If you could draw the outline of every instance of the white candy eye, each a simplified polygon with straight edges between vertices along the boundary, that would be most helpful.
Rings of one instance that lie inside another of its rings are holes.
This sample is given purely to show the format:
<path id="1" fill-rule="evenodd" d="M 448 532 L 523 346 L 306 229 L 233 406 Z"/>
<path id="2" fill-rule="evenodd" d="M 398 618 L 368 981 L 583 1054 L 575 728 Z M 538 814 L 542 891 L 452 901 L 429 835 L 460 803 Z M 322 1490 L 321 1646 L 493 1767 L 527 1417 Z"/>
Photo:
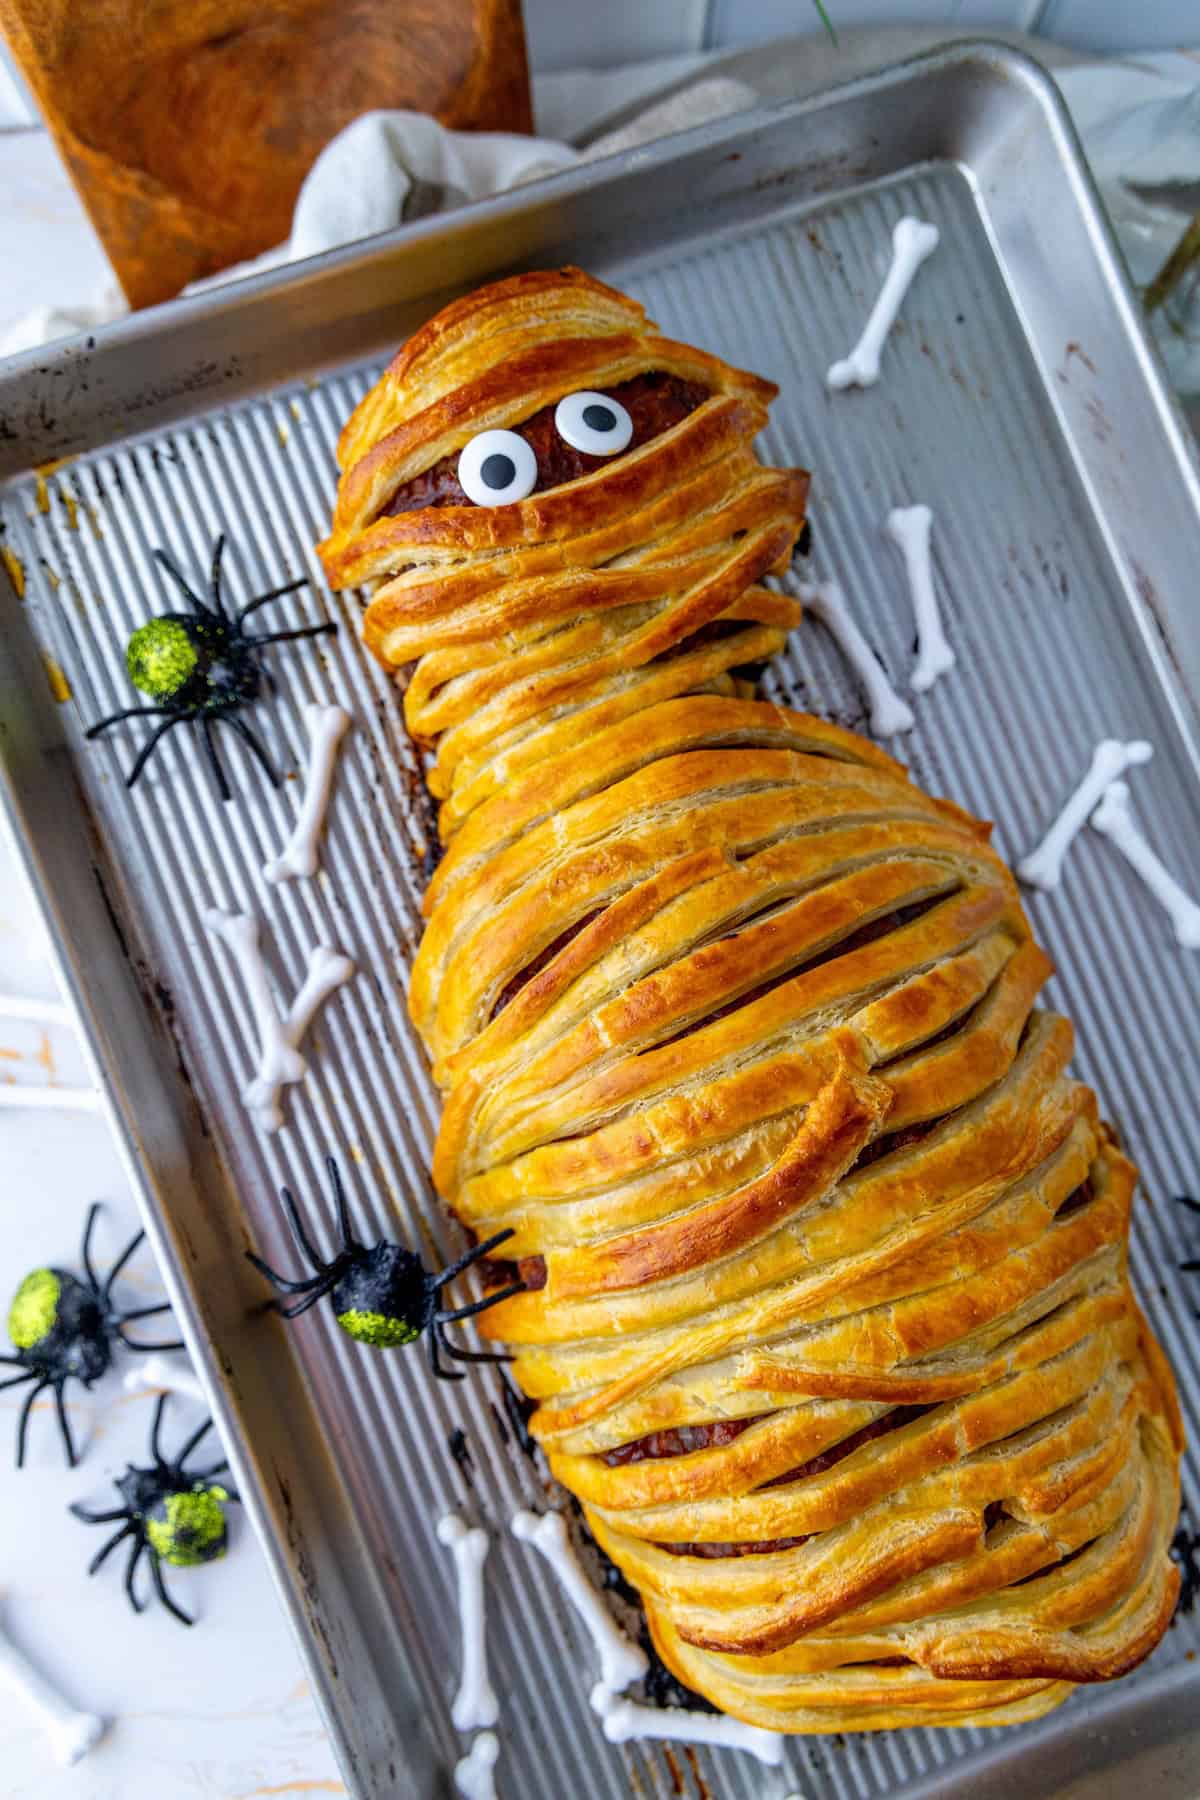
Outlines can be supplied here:
<path id="1" fill-rule="evenodd" d="M 537 485 L 538 467 L 535 453 L 526 440 L 514 432 L 501 429 L 491 429 L 480 433 L 469 441 L 460 454 L 457 469 L 458 480 L 469 500 L 478 505 L 492 507 L 519 501 L 528 496 Z"/>
<path id="2" fill-rule="evenodd" d="M 564 396 L 555 409 L 555 426 L 560 437 L 573 448 L 594 455 L 613 455 L 627 448 L 633 435 L 633 422 L 627 409 L 618 401 L 599 392 L 583 391 Z"/>

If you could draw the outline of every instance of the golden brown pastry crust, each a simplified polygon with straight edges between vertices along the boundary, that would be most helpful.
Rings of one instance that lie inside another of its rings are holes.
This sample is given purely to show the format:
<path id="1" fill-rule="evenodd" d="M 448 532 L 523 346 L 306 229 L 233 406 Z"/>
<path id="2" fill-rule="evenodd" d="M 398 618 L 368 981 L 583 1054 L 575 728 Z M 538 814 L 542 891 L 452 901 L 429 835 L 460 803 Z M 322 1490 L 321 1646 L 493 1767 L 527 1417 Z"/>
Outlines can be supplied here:
<path id="1" fill-rule="evenodd" d="M 445 1199 L 480 1236 L 508 1226 L 531 1287 L 485 1316 L 487 1334 L 508 1344 L 555 1475 L 582 1500 L 595 1538 L 642 1594 L 658 1652 L 680 1679 L 737 1717 L 786 1732 L 1019 1721 L 1043 1714 L 1079 1683 L 1116 1677 L 1148 1653 L 1170 1621 L 1179 1579 L 1167 1555 L 1177 1510 L 1181 1428 L 1170 1373 L 1131 1296 L 1125 1254 L 1136 1172 L 1068 1070 L 1072 1028 L 1035 1004 L 1050 969 L 984 825 L 915 788 L 892 758 L 850 732 L 757 699 L 743 672 L 780 650 L 799 609 L 762 582 L 786 566 L 803 523 L 807 476 L 760 466 L 751 447 L 774 391 L 766 382 L 659 335 L 636 304 L 574 269 L 518 276 L 454 303 L 409 341 L 345 427 L 335 529 L 321 550 L 331 582 L 373 584 L 364 635 L 386 668 L 406 671 L 405 718 L 428 747 L 446 851 L 430 886 L 409 1003 L 447 1100 L 433 1170 Z M 489 426 L 511 429 L 566 393 L 651 373 L 681 376 L 708 395 L 684 420 L 588 475 L 504 507 L 434 506 L 387 515 L 395 491 Z"/>

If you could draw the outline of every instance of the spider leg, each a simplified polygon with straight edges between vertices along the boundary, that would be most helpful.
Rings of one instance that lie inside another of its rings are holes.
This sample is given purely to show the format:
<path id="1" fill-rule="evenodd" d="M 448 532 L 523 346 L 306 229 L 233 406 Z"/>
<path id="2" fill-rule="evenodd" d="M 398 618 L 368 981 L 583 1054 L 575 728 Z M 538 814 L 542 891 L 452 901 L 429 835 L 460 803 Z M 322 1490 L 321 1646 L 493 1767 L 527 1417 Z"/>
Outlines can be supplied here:
<path id="1" fill-rule="evenodd" d="M 140 751 L 126 779 L 126 789 L 132 789 L 138 780 L 152 754 L 162 738 L 178 725 L 189 721 L 189 714 L 176 713 L 166 719 L 151 735 Z"/>
<path id="2" fill-rule="evenodd" d="M 221 597 L 221 567 L 226 541 L 224 533 L 218 533 L 214 542 L 210 574 L 209 590 L 211 606 L 218 616 L 223 618 L 226 614 Z"/>
<path id="3" fill-rule="evenodd" d="M 150 1562 L 153 1583 L 160 1602 L 182 1624 L 189 1627 L 194 1624 L 194 1619 L 175 1603 L 168 1593 L 162 1572 L 160 1557 L 151 1549 Z"/>
<path id="4" fill-rule="evenodd" d="M 122 1325 L 160 1314 L 171 1310 L 171 1302 L 163 1302 L 151 1306 L 135 1309 L 119 1316 Z"/>
<path id="5" fill-rule="evenodd" d="M 510 1363 L 515 1360 L 514 1355 L 506 1352 L 482 1352 L 465 1350 L 444 1339 L 442 1347 L 454 1360 L 475 1363 Z"/>
<path id="6" fill-rule="evenodd" d="M 310 1294 L 303 1298 L 295 1306 L 285 1306 L 279 1302 L 272 1303 L 282 1317 L 289 1320 L 299 1317 L 328 1295 L 336 1284 L 336 1279 L 323 1282 Z"/>
<path id="7" fill-rule="evenodd" d="M 274 1271 L 259 1257 L 253 1252 L 246 1251 L 246 1259 L 280 1292 L 290 1294 L 300 1294 L 305 1293 L 322 1284 L 327 1278 L 326 1272 L 298 1281 L 282 1277 Z"/>
<path id="8" fill-rule="evenodd" d="M 483 1298 L 465 1306 L 451 1310 L 442 1310 L 436 1313 L 435 1318 L 440 1325 L 461 1321 L 475 1316 L 509 1298 L 526 1291 L 525 1283 L 517 1282 L 497 1291 L 487 1294 Z"/>
<path id="9" fill-rule="evenodd" d="M 243 641 L 258 650 L 273 644 L 313 638 L 333 634 L 338 630 L 337 622 L 330 620 L 317 625 L 285 630 L 267 634 L 245 634 Z"/>
<path id="10" fill-rule="evenodd" d="M 91 1242 L 95 1224 L 101 1210 L 101 1203 L 93 1202 L 88 1209 L 81 1249 L 81 1259 L 88 1282 L 93 1291 L 103 1298 L 106 1291 L 98 1278 L 91 1259 Z"/>
<path id="11" fill-rule="evenodd" d="M 0 1392 L 38 1379 L 38 1370 L 27 1370 L 23 1373 L 0 1382 Z M 17 1359 L 4 1358 L 5 1362 L 16 1362 Z"/>
<path id="12" fill-rule="evenodd" d="M 201 720 L 202 735 L 206 756 L 219 796 L 224 803 L 232 801 L 232 793 L 215 745 L 211 723 L 207 717 Z"/>
<path id="13" fill-rule="evenodd" d="M 309 585 L 309 577 L 304 576 L 277 587 L 252 599 L 240 612 L 236 618 L 239 629 L 250 615 L 262 606 L 272 601 Z"/>
<path id="14" fill-rule="evenodd" d="M 165 1352 L 186 1349 L 186 1343 L 184 1339 L 143 1341 L 134 1341 L 125 1335 L 122 1327 L 118 1324 L 117 1331 L 123 1345 L 132 1352 L 143 1353 Z"/>
<path id="15" fill-rule="evenodd" d="M 53 1384 L 58 1425 L 69 1467 L 74 1468 L 79 1461 L 72 1435 L 63 1396 L 63 1383 L 61 1381 Z"/>
<path id="16" fill-rule="evenodd" d="M 88 728 L 85 733 L 85 738 L 91 740 L 115 724 L 132 718 L 149 717 L 165 717 L 172 711 L 168 706 L 135 706 L 124 709 L 106 717 Z"/>
<path id="17" fill-rule="evenodd" d="M 441 1363 L 439 1353 L 440 1349 L 449 1349 L 441 1329 L 436 1323 L 431 1323 L 427 1340 L 428 1359 L 432 1374 L 440 1380 L 462 1380 L 466 1378 L 463 1372 L 444 1368 Z"/>
<path id="18" fill-rule="evenodd" d="M 182 1471 L 185 1467 L 188 1459 L 199 1443 L 213 1427 L 214 1421 L 210 1416 L 199 1428 L 195 1430 L 175 1459 L 175 1466 Z"/>
<path id="19" fill-rule="evenodd" d="M 173 580 L 196 612 L 202 616 L 211 616 L 210 610 L 196 593 L 171 555 L 164 547 L 158 547 L 153 552 L 154 558 Z"/>
<path id="20" fill-rule="evenodd" d="M 476 1245 L 440 1273 L 436 1278 L 433 1285 L 436 1291 L 448 1284 L 460 1273 L 514 1235 L 514 1228 L 505 1228 L 488 1239 Z"/>
<path id="21" fill-rule="evenodd" d="M 1181 1262 L 1178 1266 L 1181 1271 L 1190 1273 L 1200 1271 L 1200 1259 L 1192 1259 L 1190 1260 Z"/>
<path id="22" fill-rule="evenodd" d="M 115 1509 L 100 1511 L 95 1511 L 80 1502 L 71 1502 L 68 1507 L 69 1512 L 78 1519 L 89 1524 L 100 1524 L 112 1522 L 119 1519 L 127 1520 L 129 1516 L 128 1508 L 123 1506 Z"/>
<path id="23" fill-rule="evenodd" d="M 24 1465 L 28 1425 L 33 1405 L 37 1398 L 50 1383 L 46 1378 L 42 1378 L 31 1390 L 24 1403 L 19 1419 L 17 1439 L 16 1462 L 17 1469 L 22 1469 Z"/>
<path id="24" fill-rule="evenodd" d="M 156 1464 L 162 1465 L 163 1461 L 160 1445 L 160 1433 L 163 1418 L 168 1399 L 167 1391 L 158 1396 L 153 1417 L 150 1445 L 150 1453 Z"/>
<path id="25" fill-rule="evenodd" d="M 326 1156 L 326 1163 L 337 1206 L 338 1223 L 343 1252 L 353 1253 L 360 1248 L 356 1239 L 351 1225 L 348 1202 L 338 1163 L 333 1156 Z"/>
<path id="26" fill-rule="evenodd" d="M 144 1606 L 137 1596 L 134 1585 L 134 1579 L 138 1564 L 142 1556 L 150 1547 L 140 1531 L 137 1531 L 127 1564 L 124 1581 L 125 1592 L 134 1611 L 139 1614 L 143 1612 Z"/>
<path id="27" fill-rule="evenodd" d="M 286 1185 L 280 1189 L 280 1199 L 293 1235 L 313 1270 L 319 1275 L 325 1274 L 330 1266 L 317 1250 L 309 1237 L 299 1212 L 295 1198 L 290 1189 Z"/>
<path id="28" fill-rule="evenodd" d="M 210 1481 L 228 1469 L 229 1465 L 227 1461 L 223 1460 L 202 1470 L 198 1470 L 189 1472 L 189 1478 L 201 1482 Z"/>
<path id="29" fill-rule="evenodd" d="M 1194 1213 L 1200 1214 L 1200 1202 L 1187 1195 L 1175 1195 L 1175 1203 L 1182 1205 L 1190 1211 Z"/>
<path id="30" fill-rule="evenodd" d="M 145 1230 L 139 1230 L 121 1253 L 108 1275 L 101 1290 L 101 1296 L 104 1301 L 108 1300 L 114 1283 L 145 1238 Z"/>
<path id="31" fill-rule="evenodd" d="M 91 1560 L 87 1570 L 89 1576 L 95 1575 L 112 1552 L 127 1538 L 137 1530 L 136 1522 L 128 1520 L 121 1529 L 111 1536 Z"/>
<path id="32" fill-rule="evenodd" d="M 257 759 L 272 787 L 278 788 L 280 784 L 279 778 L 266 750 L 256 733 L 242 720 L 231 712 L 222 715 L 224 722 L 240 736 Z"/>

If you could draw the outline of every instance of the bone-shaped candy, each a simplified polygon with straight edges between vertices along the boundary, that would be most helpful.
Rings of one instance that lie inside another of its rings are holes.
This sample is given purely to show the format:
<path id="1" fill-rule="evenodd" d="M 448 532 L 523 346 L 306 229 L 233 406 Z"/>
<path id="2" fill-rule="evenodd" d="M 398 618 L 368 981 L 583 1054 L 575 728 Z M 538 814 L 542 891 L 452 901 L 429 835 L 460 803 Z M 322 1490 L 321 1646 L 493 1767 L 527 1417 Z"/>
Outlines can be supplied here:
<path id="1" fill-rule="evenodd" d="M 1125 742 L 1104 738 L 1095 748 L 1089 770 L 1067 801 L 1037 848 L 1019 862 L 1016 871 L 1022 881 L 1045 891 L 1055 890 L 1060 884 L 1064 861 L 1073 841 L 1098 804 L 1106 788 L 1128 768 L 1148 761 L 1153 754 L 1152 744 L 1142 740 Z"/>
<path id="2" fill-rule="evenodd" d="M 317 872 L 318 844 L 331 791 L 338 746 L 351 721 L 349 714 L 341 706 L 313 704 L 305 706 L 304 719 L 311 746 L 304 791 L 298 816 L 288 841 L 278 858 L 271 859 L 264 866 L 264 877 L 269 883 L 277 884 L 289 879 L 311 877 Z"/>
<path id="3" fill-rule="evenodd" d="M 455 1783 L 459 1793 L 467 1800 L 497 1800 L 494 1773 L 499 1754 L 499 1743 L 493 1731 L 483 1731 L 474 1739 L 469 1754 L 458 1762 L 455 1768 Z"/>
<path id="4" fill-rule="evenodd" d="M 1200 948 L 1200 905 L 1183 890 L 1142 836 L 1132 812 L 1129 787 L 1117 780 L 1108 786 L 1090 821 L 1093 827 L 1109 838 L 1125 857 L 1168 915 L 1178 944 L 1186 948 Z"/>
<path id="5" fill-rule="evenodd" d="M 353 975 L 355 965 L 347 956 L 324 945 L 312 947 L 303 984 L 284 1016 L 279 1013 L 259 945 L 259 925 L 256 917 L 210 909 L 205 915 L 205 927 L 225 944 L 235 959 L 250 1000 L 259 1041 L 257 1074 L 243 1095 L 245 1105 L 263 1129 L 274 1133 L 283 1124 L 279 1101 L 283 1086 L 301 1081 L 308 1069 L 298 1047 L 324 1000 Z"/>
<path id="6" fill-rule="evenodd" d="M 125 1391 L 132 1393 L 164 1389 L 187 1396 L 207 1407 L 210 1403 L 201 1383 L 184 1356 L 169 1357 L 159 1353 L 152 1353 L 141 1358 L 126 1371 L 122 1381 Z"/>
<path id="7" fill-rule="evenodd" d="M 675 1741 L 746 1751 L 767 1766 L 778 1767 L 783 1759 L 784 1740 L 781 1735 L 733 1719 L 721 1713 L 712 1714 L 684 1709 L 648 1707 L 616 1696 L 601 1681 L 591 1692 L 591 1706 L 601 1716 L 604 1735 L 609 1742 L 616 1743 L 645 1738 Z"/>
<path id="8" fill-rule="evenodd" d="M 521 1509 L 514 1515 L 510 1525 L 516 1538 L 532 1545 L 548 1561 L 592 1640 L 601 1662 L 601 1685 L 615 1694 L 646 1674 L 649 1664 L 645 1655 L 616 1624 L 588 1580 L 569 1542 L 564 1519 L 555 1511 L 539 1515 Z"/>
<path id="9" fill-rule="evenodd" d="M 893 256 L 886 279 L 858 343 L 846 358 L 836 362 L 829 369 L 826 378 L 828 387 L 838 390 L 854 385 L 865 387 L 875 383 L 879 375 L 882 348 L 918 269 L 939 243 L 939 230 L 931 224 L 906 216 L 898 221 L 893 232 Z"/>
<path id="10" fill-rule="evenodd" d="M 870 728 L 876 736 L 885 738 L 912 730 L 915 720 L 907 703 L 893 690 L 882 666 L 863 636 L 851 614 L 840 585 L 832 580 L 800 585 L 799 594 L 807 610 L 820 620 L 835 639 L 866 693 L 870 707 Z"/>
<path id="11" fill-rule="evenodd" d="M 489 1547 L 488 1535 L 479 1527 L 469 1527 L 458 1515 L 444 1516 L 437 1525 L 438 1540 L 451 1550 L 455 1566 L 462 1645 L 462 1669 L 459 1689 L 452 1707 L 453 1724 L 461 1732 L 496 1724 L 500 1708 L 487 1674 L 483 1570 Z"/>
<path id="12" fill-rule="evenodd" d="M 29 1660 L 4 1631 L 0 1628 L 0 1685 L 18 1697 L 45 1734 L 56 1762 L 65 1768 L 76 1764 L 99 1742 L 105 1731 L 105 1722 L 97 1715 L 77 1710 Z"/>
<path id="13" fill-rule="evenodd" d="M 933 577 L 930 543 L 933 515 L 928 505 L 919 504 L 908 507 L 896 507 L 889 513 L 885 527 L 888 536 L 899 548 L 904 559 L 916 624 L 918 653 L 910 678 L 912 689 L 919 693 L 927 691 L 941 674 L 948 672 L 955 666 L 956 656 L 945 635 Z"/>

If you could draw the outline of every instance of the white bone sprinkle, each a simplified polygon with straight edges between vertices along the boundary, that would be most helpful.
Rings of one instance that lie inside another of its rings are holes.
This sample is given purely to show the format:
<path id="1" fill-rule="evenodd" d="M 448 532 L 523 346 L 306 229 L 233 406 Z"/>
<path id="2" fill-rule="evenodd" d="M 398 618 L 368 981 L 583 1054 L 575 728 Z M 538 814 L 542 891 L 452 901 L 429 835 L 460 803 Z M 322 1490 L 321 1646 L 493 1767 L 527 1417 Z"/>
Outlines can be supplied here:
<path id="1" fill-rule="evenodd" d="M 124 1391 L 134 1393 L 164 1389 L 189 1397 L 208 1407 L 208 1397 L 200 1381 L 184 1357 L 151 1353 L 137 1359 L 126 1372 L 123 1378 Z"/>
<path id="2" fill-rule="evenodd" d="M 279 1101 L 282 1086 L 302 1081 L 308 1067 L 298 1048 L 324 999 L 353 976 L 355 965 L 346 955 L 321 944 L 311 949 L 306 977 L 288 1012 L 280 1016 L 259 946 L 259 926 L 256 917 L 210 909 L 205 915 L 205 926 L 227 946 L 236 961 L 250 1000 L 259 1039 L 257 1075 L 242 1095 L 246 1106 L 263 1131 L 276 1132 L 283 1122 Z"/>
<path id="3" fill-rule="evenodd" d="M 888 515 L 885 530 L 903 555 L 913 605 L 919 652 L 910 679 L 911 688 L 918 693 L 928 691 L 941 674 L 948 672 L 955 666 L 956 656 L 945 635 L 933 578 L 930 542 L 933 514 L 926 504 L 894 508 Z"/>
<path id="4" fill-rule="evenodd" d="M 497 1800 L 494 1773 L 499 1754 L 499 1743 L 493 1731 L 483 1731 L 474 1739 L 469 1754 L 457 1763 L 455 1769 L 455 1786 L 465 1800 Z"/>
<path id="5" fill-rule="evenodd" d="M 1106 788 L 1128 768 L 1147 762 L 1153 755 L 1153 746 L 1145 740 L 1120 741 L 1106 738 L 1096 745 L 1088 772 L 1073 792 L 1038 846 L 1018 863 L 1016 871 L 1023 883 L 1051 892 L 1060 885 L 1065 858 L 1075 838 L 1098 804 Z"/>
<path id="6" fill-rule="evenodd" d="M 4 1631 L 0 1629 L 0 1685 L 16 1696 L 45 1734 L 56 1763 L 63 1767 L 75 1766 L 100 1740 L 106 1729 L 104 1721 L 96 1715 L 77 1710 L 29 1660 Z"/>
<path id="7" fill-rule="evenodd" d="M 448 1514 L 437 1525 L 438 1540 L 451 1550 L 455 1566 L 462 1644 L 462 1671 L 459 1689 L 452 1707 L 452 1720 L 459 1732 L 494 1725 L 499 1717 L 498 1701 L 489 1681 L 487 1669 L 483 1570 L 489 1547 L 488 1535 L 479 1527 L 468 1527 L 458 1515 Z"/>
<path id="8" fill-rule="evenodd" d="M 870 709 L 870 729 L 878 737 L 888 737 L 912 730 L 915 720 L 911 708 L 893 689 L 880 662 L 866 641 L 853 618 L 840 585 L 833 580 L 800 585 L 799 593 L 804 605 L 831 633 L 866 693 Z"/>
<path id="9" fill-rule="evenodd" d="M 565 1523 L 560 1513 L 552 1511 L 539 1515 L 521 1509 L 514 1515 L 510 1526 L 516 1538 L 534 1546 L 551 1566 L 588 1633 L 600 1659 L 601 1685 L 616 1694 L 648 1672 L 648 1659 L 614 1621 L 587 1578 L 568 1539 Z"/>
<path id="10" fill-rule="evenodd" d="M 1114 781 L 1106 789 L 1089 822 L 1118 848 L 1168 915 L 1178 944 L 1186 948 L 1200 948 L 1200 905 L 1185 892 L 1147 843 L 1134 818 L 1130 802 L 1130 790 L 1125 782 Z"/>
<path id="11" fill-rule="evenodd" d="M 268 883 L 277 884 L 289 879 L 313 877 L 318 867 L 318 845 L 331 793 L 338 746 L 351 721 L 349 713 L 341 706 L 312 703 L 304 708 L 304 722 L 310 738 L 310 753 L 300 810 L 291 834 L 279 857 L 269 860 L 262 870 Z"/>
<path id="12" fill-rule="evenodd" d="M 778 1767 L 782 1761 L 785 1741 L 781 1735 L 733 1719 L 722 1713 L 711 1714 L 685 1709 L 648 1707 L 616 1696 L 601 1681 L 591 1692 L 591 1706 L 601 1718 L 604 1735 L 610 1743 L 623 1743 L 633 1739 L 662 1739 L 746 1751 L 767 1766 Z"/>
<path id="13" fill-rule="evenodd" d="M 918 269 L 938 245 L 940 233 L 934 225 L 906 216 L 898 221 L 893 232 L 893 256 L 885 281 L 859 341 L 847 357 L 834 363 L 827 372 L 827 385 L 835 391 L 854 385 L 865 387 L 878 381 L 883 346 Z"/>

